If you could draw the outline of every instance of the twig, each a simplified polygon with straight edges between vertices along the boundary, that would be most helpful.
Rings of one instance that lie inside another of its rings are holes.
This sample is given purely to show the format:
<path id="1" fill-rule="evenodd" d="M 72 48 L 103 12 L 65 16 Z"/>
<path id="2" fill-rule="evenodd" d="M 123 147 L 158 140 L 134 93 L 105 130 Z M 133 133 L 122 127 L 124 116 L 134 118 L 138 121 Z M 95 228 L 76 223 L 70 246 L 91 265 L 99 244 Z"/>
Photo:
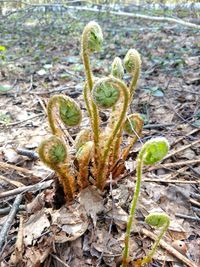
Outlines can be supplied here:
<path id="1" fill-rule="evenodd" d="M 13 169 L 15 170 L 26 174 L 33 175 L 33 172 L 30 170 L 20 167 L 7 163 L 3 162 L 0 162 L 0 167 L 4 169 Z"/>
<path id="2" fill-rule="evenodd" d="M 187 215 L 177 213 L 176 215 L 175 213 L 175 216 L 180 218 L 192 220 L 199 222 L 200 222 L 200 218 L 199 217 L 195 217 Z"/>
<path id="3" fill-rule="evenodd" d="M 23 196 L 24 195 L 20 194 L 16 197 L 6 221 L 3 225 L 0 234 L 0 247 L 1 255 L 3 251 L 2 252 L 3 245 L 5 241 L 9 230 L 10 230 L 12 223 L 19 208 L 19 206 L 22 200 Z"/>
<path id="4" fill-rule="evenodd" d="M 171 123 L 168 123 L 164 124 L 150 124 L 144 125 L 143 129 L 144 128 L 145 129 L 149 129 L 160 128 L 171 127 L 175 125 L 176 124 Z"/>
<path id="5" fill-rule="evenodd" d="M 46 107 L 43 102 L 41 98 L 40 97 L 36 95 L 36 97 L 38 100 L 38 101 L 42 108 L 45 114 L 46 115 L 47 115 L 47 111 Z"/>
<path id="6" fill-rule="evenodd" d="M 193 164 L 200 163 L 200 159 L 195 159 L 197 160 L 191 160 L 181 161 L 170 163 L 163 164 L 159 164 L 155 166 L 153 166 L 149 168 L 148 167 L 148 171 L 150 171 L 162 168 L 168 168 L 180 166 L 184 165 Z M 166 157 L 165 158 L 166 160 Z"/>
<path id="7" fill-rule="evenodd" d="M 14 187 L 19 187 L 24 186 L 24 184 L 20 182 L 12 180 L 9 179 L 1 175 L 0 176 L 0 180 L 2 180 L 10 184 L 16 186 Z"/>
<path id="8" fill-rule="evenodd" d="M 166 250 L 172 255 L 188 266 L 191 267 L 199 267 L 196 264 L 187 258 L 182 254 L 179 252 L 174 248 L 165 242 L 166 241 L 161 240 L 160 242 L 160 246 Z M 144 228 L 142 228 L 141 232 L 145 235 L 154 240 L 156 240 L 157 236 L 151 232 Z"/>
<path id="9" fill-rule="evenodd" d="M 39 157 L 38 153 L 37 153 L 34 151 L 22 148 L 17 148 L 16 151 L 19 155 L 25 156 L 32 160 L 37 160 Z"/>
<path id="10" fill-rule="evenodd" d="M 178 149 L 176 149 L 169 154 L 164 158 L 164 160 L 170 158 L 170 157 L 175 155 L 176 154 L 185 150 L 188 148 L 190 148 L 190 147 L 195 145 L 199 143 L 200 143 L 200 139 L 199 139 L 195 141 L 190 144 L 183 146 Z"/>
<path id="11" fill-rule="evenodd" d="M 9 127 L 18 125 L 28 121 L 39 117 L 44 116 L 43 112 L 42 114 L 38 114 L 36 115 L 21 121 L 17 121 L 12 123 L 2 125 L 4 126 L 2 127 Z"/>
<path id="12" fill-rule="evenodd" d="M 64 266 L 66 267 L 70 267 L 70 266 L 58 257 L 54 254 L 50 253 L 50 255 Z"/>
<path id="13" fill-rule="evenodd" d="M 149 182 L 164 183 L 173 183 L 188 184 L 200 184 L 200 181 L 194 181 L 178 180 L 173 180 L 157 179 L 144 179 L 144 182 Z"/>
<path id="14" fill-rule="evenodd" d="M 38 183 L 34 185 L 25 186 L 21 187 L 11 190 L 5 192 L 1 192 L 0 194 L 0 198 L 9 197 L 9 196 L 18 195 L 16 194 L 24 193 L 28 191 L 36 191 L 48 188 L 50 187 L 53 181 L 54 180 L 49 180 L 47 181 Z"/>
<path id="15" fill-rule="evenodd" d="M 196 128 L 198 129 L 193 129 L 192 131 L 177 139 L 173 142 L 171 146 L 174 146 L 175 145 L 187 137 L 196 133 L 199 131 L 200 131 L 200 128 Z"/>
<path id="16" fill-rule="evenodd" d="M 0 215 L 6 215 L 10 212 L 11 208 L 12 207 L 8 207 L 0 209 Z M 20 205 L 19 208 L 20 211 L 25 211 L 26 210 L 26 206 L 24 205 Z"/>
<path id="17" fill-rule="evenodd" d="M 185 166 L 177 170 L 169 170 L 173 172 L 165 176 L 165 180 L 171 180 L 175 178 L 180 174 L 185 174 L 185 172 L 188 168 L 188 166 Z"/>
<path id="18" fill-rule="evenodd" d="M 197 201 L 191 198 L 189 200 L 190 203 L 196 206 L 200 207 L 200 202 Z"/>
<path id="19" fill-rule="evenodd" d="M 191 193 L 190 196 L 199 200 L 200 200 L 200 194 L 195 193 Z"/>

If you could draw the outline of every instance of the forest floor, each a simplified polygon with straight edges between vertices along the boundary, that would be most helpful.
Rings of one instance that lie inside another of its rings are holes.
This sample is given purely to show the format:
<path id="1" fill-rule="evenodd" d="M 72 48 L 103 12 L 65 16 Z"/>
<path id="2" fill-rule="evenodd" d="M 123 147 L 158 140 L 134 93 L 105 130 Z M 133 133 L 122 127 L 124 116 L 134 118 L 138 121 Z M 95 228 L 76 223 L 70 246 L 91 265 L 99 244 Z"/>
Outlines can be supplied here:
<path id="1" fill-rule="evenodd" d="M 181 253 L 183 258 L 173 256 L 166 247 L 158 249 L 151 266 L 200 266 L 200 112 L 200 36 L 199 31 L 179 25 L 91 13 L 69 13 L 65 17 L 24 12 L 7 17 L 0 25 L 1 38 L 0 49 L 0 179 L 0 229 L 7 221 L 9 212 L 15 199 L 19 208 L 16 216 L 12 221 L 1 254 L 1 266 L 71 266 L 119 266 L 120 257 L 124 244 L 124 236 L 129 207 L 134 192 L 135 176 L 135 158 L 141 146 L 139 141 L 132 150 L 126 164 L 125 177 L 102 195 L 93 190 L 78 196 L 72 206 L 68 208 L 64 206 L 57 210 L 50 208 L 53 194 L 52 179 L 55 175 L 37 158 L 37 147 L 44 138 L 50 134 L 46 113 L 46 105 L 50 96 L 62 93 L 75 99 L 85 111 L 82 93 L 84 81 L 84 71 L 80 53 L 80 41 L 82 30 L 88 21 L 95 20 L 100 24 L 104 33 L 104 42 L 102 51 L 93 56 L 92 65 L 95 76 L 101 77 L 109 74 L 112 61 L 116 55 L 123 59 L 128 49 L 133 48 L 138 50 L 142 58 L 142 72 L 136 93 L 130 110 L 142 114 L 145 124 L 141 140 L 142 142 L 156 136 L 165 136 L 170 142 L 170 153 L 162 163 L 144 170 L 141 194 L 136 214 L 137 226 L 132 230 L 130 255 L 136 262 L 130 262 L 130 266 L 139 266 L 137 260 L 144 256 L 153 242 L 147 234 L 153 230 L 144 223 L 144 218 L 150 211 L 164 211 L 170 216 L 171 222 L 170 227 L 164 239 L 169 245 Z M 85 117 L 82 124 L 83 128 L 89 126 L 89 119 Z M 108 117 L 107 111 L 101 113 L 104 123 Z M 80 129 L 73 129 L 70 133 L 74 137 Z M 23 191 L 23 198 L 15 198 Z M 128 76 L 124 78 L 128 82 Z"/>

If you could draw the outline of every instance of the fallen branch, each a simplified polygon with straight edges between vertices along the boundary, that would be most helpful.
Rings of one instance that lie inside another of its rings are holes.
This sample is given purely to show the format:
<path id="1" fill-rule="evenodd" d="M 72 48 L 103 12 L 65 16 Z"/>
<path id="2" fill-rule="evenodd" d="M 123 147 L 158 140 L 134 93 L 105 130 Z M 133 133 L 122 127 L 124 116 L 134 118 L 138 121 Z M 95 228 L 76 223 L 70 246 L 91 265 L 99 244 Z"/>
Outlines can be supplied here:
<path id="1" fill-rule="evenodd" d="M 38 183 L 34 185 L 25 186 L 21 187 L 11 190 L 5 192 L 1 192 L 0 194 L 0 198 L 8 197 L 11 196 L 16 195 L 22 193 L 24 193 L 28 191 L 36 191 L 46 189 L 50 187 L 53 181 L 54 180 L 49 180 L 47 181 Z"/>
<path id="2" fill-rule="evenodd" d="M 200 25 L 195 24 L 193 23 L 187 22 L 181 19 L 177 19 L 168 17 L 161 17 L 144 15 L 136 13 L 135 14 L 133 13 L 122 12 L 120 11 L 118 12 L 92 8 L 86 7 L 82 7 L 66 6 L 66 9 L 70 9 L 72 10 L 92 12 L 105 13 L 113 15 L 136 18 L 140 18 L 140 19 L 157 21 L 164 22 L 174 23 L 179 24 L 184 26 L 193 28 L 200 29 Z"/>
<path id="3" fill-rule="evenodd" d="M 160 242 L 160 246 L 166 250 L 172 255 L 188 266 L 191 267 L 199 267 L 196 264 L 187 258 L 182 254 L 179 252 L 174 248 L 165 242 L 166 241 L 161 240 Z M 157 236 L 150 231 L 148 231 L 148 230 L 144 228 L 141 230 L 142 234 L 143 234 L 154 240 L 158 239 L 157 238 Z"/>
<path id="4" fill-rule="evenodd" d="M 12 223 L 19 208 L 19 206 L 22 200 L 23 196 L 24 195 L 20 194 L 16 197 L 6 221 L 3 225 L 0 234 L 0 250 L 2 254 L 2 249 L 4 244 L 9 230 L 10 230 Z"/>

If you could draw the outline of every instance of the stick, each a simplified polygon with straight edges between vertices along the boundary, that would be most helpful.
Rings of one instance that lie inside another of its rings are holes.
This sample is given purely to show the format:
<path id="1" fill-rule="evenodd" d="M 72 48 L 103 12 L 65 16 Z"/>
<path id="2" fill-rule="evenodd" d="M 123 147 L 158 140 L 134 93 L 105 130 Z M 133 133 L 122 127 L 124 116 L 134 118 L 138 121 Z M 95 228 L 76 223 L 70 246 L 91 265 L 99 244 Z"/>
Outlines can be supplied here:
<path id="1" fill-rule="evenodd" d="M 24 195 L 20 194 L 16 197 L 6 221 L 3 225 L 0 234 L 0 249 L 1 255 L 3 251 L 2 252 L 3 245 L 7 236 L 9 230 L 10 230 L 12 223 L 19 208 L 19 206 L 22 200 L 23 196 Z"/>
<path id="2" fill-rule="evenodd" d="M 175 125 L 176 124 L 171 123 L 168 123 L 164 124 L 150 124 L 144 125 L 143 129 L 149 129 L 160 128 L 171 127 Z"/>
<path id="3" fill-rule="evenodd" d="M 200 131 L 200 128 L 196 128 L 198 129 L 194 129 L 190 132 L 179 138 L 173 142 L 171 146 L 173 146 L 183 140 L 184 138 L 194 134 L 194 133 L 198 133 L 196 132 Z"/>
<path id="4" fill-rule="evenodd" d="M 185 174 L 185 172 L 188 168 L 188 166 L 185 166 L 177 170 L 173 170 L 173 172 L 165 176 L 165 180 L 171 180 L 175 178 L 180 174 Z"/>
<path id="5" fill-rule="evenodd" d="M 8 197 L 11 196 L 15 195 L 29 191 L 36 191 L 48 188 L 50 187 L 53 181 L 54 180 L 49 180 L 47 181 L 38 183 L 34 185 L 25 186 L 21 187 L 11 190 L 5 192 L 1 192 L 0 194 L 0 198 Z"/>
<path id="6" fill-rule="evenodd" d="M 42 114 L 38 114 L 36 115 L 21 121 L 17 121 L 12 123 L 2 125 L 4 126 L 2 127 L 6 127 L 15 126 L 21 124 L 28 121 L 39 117 L 44 116 L 43 112 Z"/>
<path id="7" fill-rule="evenodd" d="M 180 218 L 192 220 L 199 222 L 200 222 L 200 218 L 199 217 L 195 217 L 187 215 L 177 213 L 176 215 L 175 213 L 175 216 Z"/>
<path id="8" fill-rule="evenodd" d="M 145 182 L 149 182 L 164 183 L 173 183 L 188 184 L 200 184 L 200 181 L 194 181 L 178 180 L 173 180 L 157 179 L 146 179 L 142 180 Z"/>
<path id="9" fill-rule="evenodd" d="M 157 166 L 153 166 L 150 168 L 148 168 L 148 171 L 150 171 L 162 168 L 167 168 L 180 166 L 184 165 L 193 164 L 200 163 L 200 159 L 195 159 L 197 160 L 192 160 L 180 161 L 171 163 L 161 164 L 155 165 Z M 166 157 L 165 158 L 166 160 Z"/>
<path id="10" fill-rule="evenodd" d="M 16 187 L 20 187 L 24 186 L 24 184 L 20 182 L 12 180 L 11 180 L 1 175 L 0 176 L 0 180 L 2 180 L 10 184 L 15 186 Z"/>
<path id="11" fill-rule="evenodd" d="M 173 151 L 164 158 L 164 160 L 170 158 L 172 156 L 173 156 L 178 153 L 182 151 L 188 149 L 186 148 L 190 148 L 190 147 L 195 145 L 199 143 L 200 143 L 200 139 L 199 139 L 195 141 L 190 144 L 183 146 L 180 148 Z"/>
<path id="12" fill-rule="evenodd" d="M 198 267 L 195 263 L 190 260 L 183 255 L 174 248 L 165 242 L 166 241 L 161 240 L 160 242 L 160 246 L 166 250 L 172 255 L 188 266 L 191 267 Z M 157 236 L 151 232 L 144 228 L 141 230 L 142 234 L 143 234 L 154 240 L 158 239 L 157 238 Z"/>
<path id="13" fill-rule="evenodd" d="M 58 257 L 54 254 L 50 253 L 50 255 L 64 266 L 66 267 L 70 267 L 70 266 Z"/>
<path id="14" fill-rule="evenodd" d="M 196 206 L 200 207 L 200 202 L 197 201 L 191 198 L 189 200 L 190 203 Z"/>
<path id="15" fill-rule="evenodd" d="M 33 175 L 33 172 L 27 169 L 13 165 L 8 163 L 2 162 L 0 162 L 0 167 L 4 168 L 5 169 L 13 169 L 20 172 L 31 175 Z"/>

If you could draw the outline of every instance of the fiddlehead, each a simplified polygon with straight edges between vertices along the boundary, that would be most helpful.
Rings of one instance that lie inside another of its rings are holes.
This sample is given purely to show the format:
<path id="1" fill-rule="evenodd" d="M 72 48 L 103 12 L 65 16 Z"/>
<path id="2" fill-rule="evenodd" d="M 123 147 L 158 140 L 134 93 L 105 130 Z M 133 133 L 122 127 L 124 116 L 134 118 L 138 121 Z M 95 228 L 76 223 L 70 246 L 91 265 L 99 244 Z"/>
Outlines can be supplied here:
<path id="1" fill-rule="evenodd" d="M 97 108 L 93 101 L 92 101 L 90 93 L 91 93 L 93 86 L 93 78 L 92 71 L 90 65 L 90 61 L 89 56 L 90 54 L 100 50 L 102 45 L 103 39 L 103 35 L 100 27 L 96 22 L 92 21 L 85 26 L 82 36 L 81 45 L 82 60 L 83 60 L 86 77 L 86 83 L 84 89 L 84 97 L 86 105 L 91 121 L 92 128 L 93 132 L 94 147 L 95 153 L 95 164 L 97 169 L 99 155 L 98 157 L 99 145 L 99 116 Z"/>
<path id="2" fill-rule="evenodd" d="M 82 147 L 86 142 L 91 141 L 91 130 L 88 128 L 84 128 L 86 129 L 81 130 L 77 135 L 75 139 L 75 146 L 77 152 L 81 146 Z"/>
<path id="3" fill-rule="evenodd" d="M 152 258 L 155 253 L 158 246 L 160 242 L 160 241 L 167 230 L 170 224 L 170 219 L 168 215 L 163 213 L 152 213 L 145 217 L 145 222 L 150 225 L 157 228 L 162 228 L 160 233 L 154 243 L 151 250 L 148 254 L 142 261 L 141 265 L 143 265 L 147 263 L 151 262 Z"/>
<path id="4" fill-rule="evenodd" d="M 127 118 L 124 125 L 124 131 L 130 135 L 132 136 L 132 138 L 129 142 L 129 143 L 128 147 L 125 148 L 122 153 L 122 159 L 125 160 L 126 160 L 127 157 L 130 151 L 130 150 L 136 142 L 141 135 L 143 127 L 144 122 L 142 118 L 139 114 L 132 114 L 127 117 Z"/>
<path id="5" fill-rule="evenodd" d="M 87 142 L 81 146 L 76 154 L 76 159 L 78 163 L 78 183 L 81 188 L 82 189 L 88 186 L 89 184 L 89 179 L 88 181 L 89 173 L 89 164 L 91 159 L 93 155 L 93 142 L 91 141 L 89 141 Z"/>
<path id="6" fill-rule="evenodd" d="M 111 71 L 111 75 L 119 79 L 122 79 L 124 75 L 124 69 L 122 64 L 122 60 L 118 57 L 115 57 L 113 62 L 112 65 Z"/>
<path id="7" fill-rule="evenodd" d="M 120 80 L 114 77 L 109 77 L 107 78 L 103 78 L 96 82 L 93 88 L 92 95 L 96 104 L 97 105 L 101 108 L 107 108 L 111 107 L 116 104 L 120 97 L 120 93 L 123 97 L 123 102 L 121 112 L 119 117 L 116 123 L 115 124 L 113 129 L 105 143 L 105 144 L 98 167 L 97 172 L 97 178 L 96 183 L 97 187 L 103 190 L 105 185 L 106 177 L 106 167 L 107 161 L 109 157 L 109 152 L 111 149 L 114 140 L 116 135 L 122 126 L 123 123 L 125 118 L 128 106 L 129 98 L 129 93 L 127 88 L 125 84 Z"/>
<path id="8" fill-rule="evenodd" d="M 60 128 L 56 120 L 56 107 L 58 110 L 60 119 L 65 126 L 71 127 L 78 126 L 80 123 L 82 119 L 82 113 L 80 108 L 76 102 L 74 100 L 67 96 L 61 95 L 55 95 L 50 98 L 50 99 L 48 103 L 47 109 L 49 124 L 53 134 L 58 136 L 61 137 L 62 135 Z"/>
<path id="9" fill-rule="evenodd" d="M 137 82 L 139 78 L 141 70 L 141 60 L 140 55 L 137 50 L 133 49 L 130 49 L 127 53 L 124 59 L 124 65 L 127 72 L 132 75 L 132 79 L 130 85 L 130 102 L 131 102 L 135 92 L 137 84 Z"/>
<path id="10" fill-rule="evenodd" d="M 48 139 L 42 142 L 39 147 L 38 150 L 39 156 L 40 158 L 44 163 L 58 174 L 60 183 L 62 184 L 66 198 L 67 202 L 73 200 L 75 189 L 75 181 L 73 176 L 70 172 L 69 164 L 68 162 L 67 149 L 65 145 L 58 137 L 54 136 L 53 136 Z"/>
<path id="11" fill-rule="evenodd" d="M 151 165 L 162 160 L 166 155 L 167 154 L 169 149 L 169 145 L 168 141 L 164 138 L 163 137 L 159 137 L 150 140 L 145 143 L 142 147 L 137 157 L 137 166 L 136 170 L 137 178 L 136 182 L 135 191 L 131 204 L 131 206 L 129 218 L 127 223 L 127 227 L 125 237 L 125 245 L 123 253 L 122 266 L 123 267 L 127 267 L 127 262 L 129 251 L 129 243 L 131 228 L 133 220 L 135 213 L 137 203 L 139 196 L 141 184 L 142 174 L 142 168 L 143 164 L 146 165 Z"/>

